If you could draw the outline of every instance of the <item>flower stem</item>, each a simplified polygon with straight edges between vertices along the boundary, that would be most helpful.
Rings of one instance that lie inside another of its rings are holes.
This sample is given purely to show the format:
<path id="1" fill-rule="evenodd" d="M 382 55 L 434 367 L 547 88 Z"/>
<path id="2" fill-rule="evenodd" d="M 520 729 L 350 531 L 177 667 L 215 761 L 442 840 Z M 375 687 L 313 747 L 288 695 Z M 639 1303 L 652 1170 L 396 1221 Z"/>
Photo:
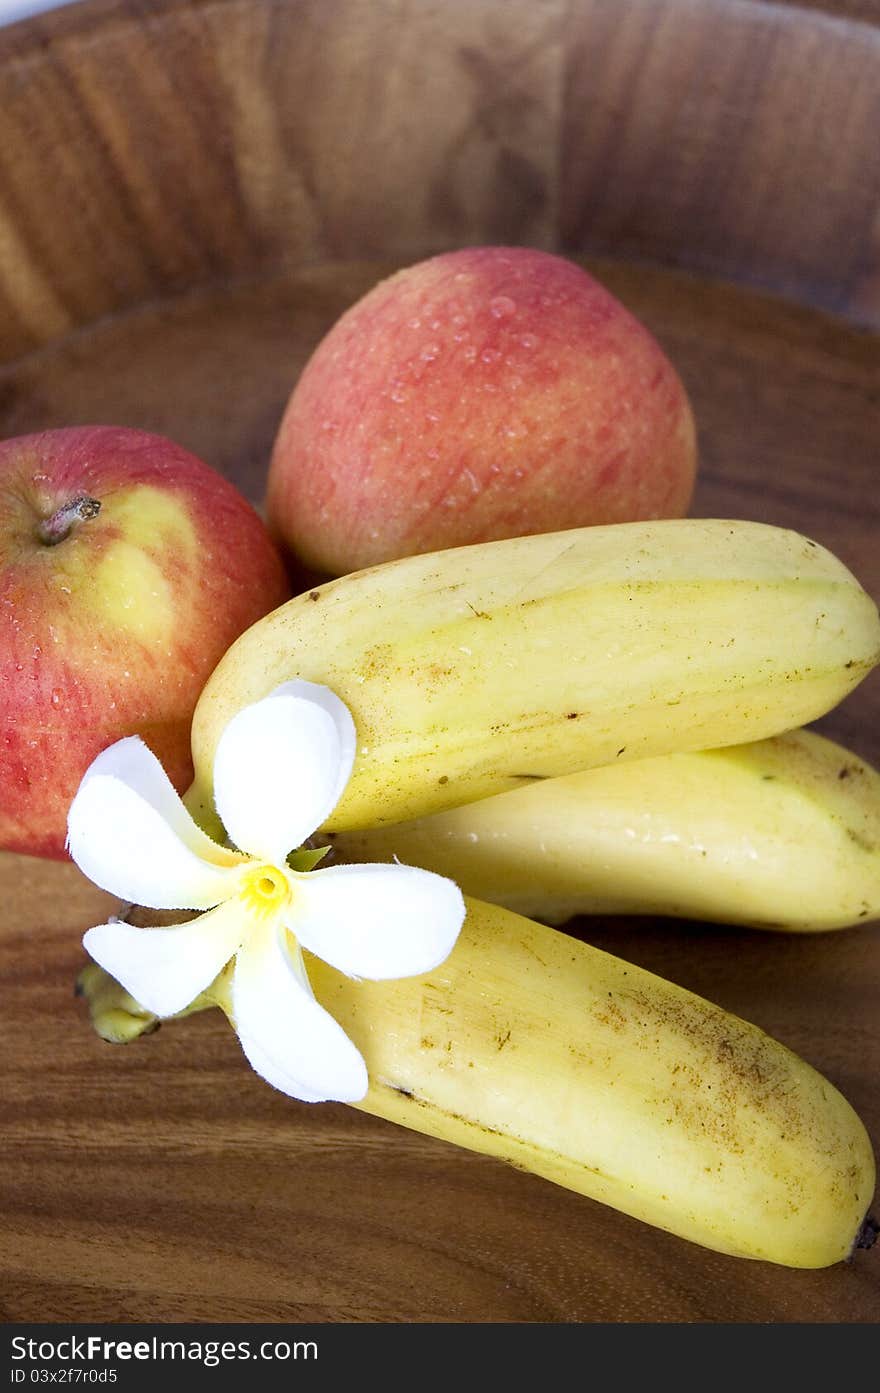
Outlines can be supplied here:
<path id="1" fill-rule="evenodd" d="M 100 512 L 101 502 L 85 494 L 77 496 L 57 509 L 50 517 L 41 520 L 37 528 L 37 534 L 40 541 L 49 546 L 58 544 L 68 536 L 75 523 L 92 519 Z"/>

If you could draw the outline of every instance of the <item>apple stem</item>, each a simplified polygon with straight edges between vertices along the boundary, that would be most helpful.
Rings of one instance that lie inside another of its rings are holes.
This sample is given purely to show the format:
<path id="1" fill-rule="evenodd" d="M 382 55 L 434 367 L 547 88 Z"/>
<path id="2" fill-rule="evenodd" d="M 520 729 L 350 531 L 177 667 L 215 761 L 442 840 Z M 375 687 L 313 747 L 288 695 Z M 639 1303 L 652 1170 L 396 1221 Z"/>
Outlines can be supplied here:
<path id="1" fill-rule="evenodd" d="M 101 502 L 87 495 L 79 495 L 60 507 L 49 518 L 41 520 L 37 529 L 38 538 L 46 545 L 55 545 L 66 538 L 76 522 L 89 520 L 97 516 L 101 508 Z"/>

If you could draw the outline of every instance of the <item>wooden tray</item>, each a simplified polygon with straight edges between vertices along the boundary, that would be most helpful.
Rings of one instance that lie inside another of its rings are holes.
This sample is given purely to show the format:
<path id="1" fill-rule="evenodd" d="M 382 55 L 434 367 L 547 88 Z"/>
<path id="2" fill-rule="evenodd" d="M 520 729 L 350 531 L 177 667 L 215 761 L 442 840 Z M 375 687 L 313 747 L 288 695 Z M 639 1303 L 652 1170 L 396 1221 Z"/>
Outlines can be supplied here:
<path id="1" fill-rule="evenodd" d="M 553 248 L 583 260 L 654 329 L 686 380 L 700 425 L 702 472 L 694 512 L 794 525 L 835 550 L 880 599 L 880 258 L 875 221 L 880 194 L 880 36 L 870 0 L 802 7 L 723 0 L 388 2 L 233 0 L 94 0 L 0 32 L 0 436 L 84 421 L 144 426 L 171 435 L 226 472 L 258 504 L 279 412 L 308 352 L 336 316 L 387 270 L 449 246 L 504 241 Z M 516 1170 L 337 1106 L 299 1106 L 256 1081 L 220 1016 L 206 1014 L 123 1049 L 100 1044 L 72 992 L 83 931 L 112 905 L 71 867 L 0 855 L 0 948 L 2 1081 L 0 1295 L 5 1320 L 617 1322 L 872 1322 L 880 1309 L 880 1252 L 816 1273 L 714 1255 Z M 819 937 L 788 937 L 662 921 L 581 921 L 570 929 L 755 1021 L 811 1061 L 847 1095 L 880 1147 L 880 940 L 875 926 Z M 820 727 L 880 764 L 880 680 L 876 673 Z"/>

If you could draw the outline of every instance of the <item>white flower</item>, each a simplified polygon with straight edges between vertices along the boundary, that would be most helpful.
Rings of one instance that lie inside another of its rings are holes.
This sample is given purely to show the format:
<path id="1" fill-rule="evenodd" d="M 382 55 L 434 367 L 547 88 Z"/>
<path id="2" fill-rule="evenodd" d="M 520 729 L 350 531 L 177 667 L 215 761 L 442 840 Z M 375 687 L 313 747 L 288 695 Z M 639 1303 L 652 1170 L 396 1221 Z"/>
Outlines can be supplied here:
<path id="1" fill-rule="evenodd" d="M 88 953 L 148 1010 L 163 1018 L 186 1008 L 234 958 L 231 994 L 233 1023 L 252 1068 L 277 1088 L 303 1101 L 358 1101 L 368 1090 L 367 1070 L 362 1055 L 312 993 L 302 954 L 303 947 L 350 976 L 377 980 L 426 973 L 444 961 L 455 943 L 466 911 L 457 885 L 435 874 L 403 865 L 343 865 L 304 871 L 287 858 L 333 811 L 348 781 L 355 756 L 355 727 L 348 709 L 330 690 L 295 680 L 238 713 L 225 727 L 215 755 L 214 787 L 217 812 L 236 851 L 216 844 L 196 826 L 155 757 L 137 736 L 121 740 L 98 756 L 87 771 L 68 813 L 68 845 L 72 858 L 90 879 L 108 892 L 148 908 L 207 910 L 181 926 L 141 929 L 116 920 L 90 929 L 83 939 Z M 305 852 L 299 866 L 315 864 Z"/>

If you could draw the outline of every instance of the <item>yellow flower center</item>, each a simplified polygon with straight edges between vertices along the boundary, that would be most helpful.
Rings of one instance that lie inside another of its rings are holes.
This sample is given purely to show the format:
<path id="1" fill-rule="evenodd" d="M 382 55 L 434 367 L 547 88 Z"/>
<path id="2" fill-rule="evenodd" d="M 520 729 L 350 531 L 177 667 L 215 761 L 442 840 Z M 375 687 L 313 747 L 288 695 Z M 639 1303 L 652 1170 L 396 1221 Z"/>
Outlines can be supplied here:
<path id="1" fill-rule="evenodd" d="M 285 872 L 273 865 L 266 863 L 261 863 L 248 868 L 243 874 L 239 893 L 241 901 L 248 913 L 257 918 L 262 919 L 277 915 L 289 900 L 291 892 L 290 882 Z"/>

